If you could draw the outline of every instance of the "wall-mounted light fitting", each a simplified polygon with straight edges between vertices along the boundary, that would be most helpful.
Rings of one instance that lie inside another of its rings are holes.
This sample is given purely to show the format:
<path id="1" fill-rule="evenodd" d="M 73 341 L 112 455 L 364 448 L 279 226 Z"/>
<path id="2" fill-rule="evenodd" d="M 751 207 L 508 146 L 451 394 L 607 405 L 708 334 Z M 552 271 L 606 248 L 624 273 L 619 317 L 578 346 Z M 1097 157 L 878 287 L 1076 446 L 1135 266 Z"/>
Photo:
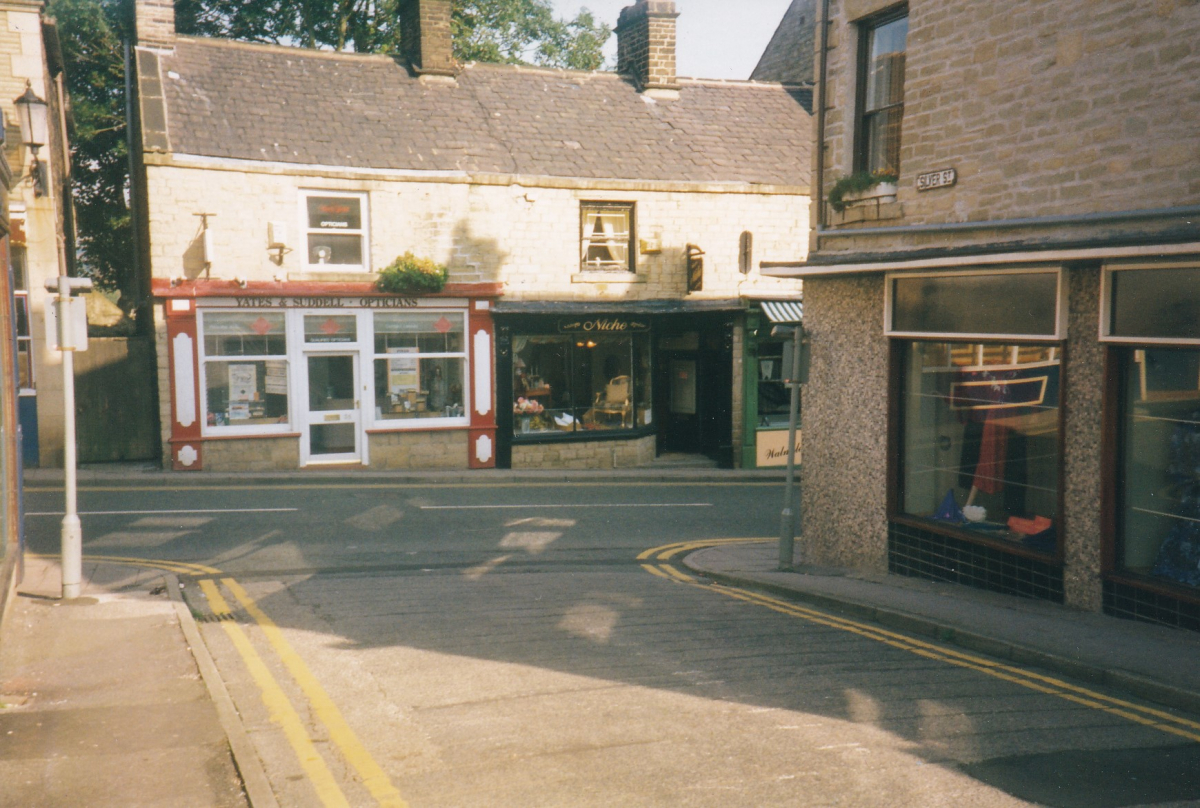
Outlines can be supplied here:
<path id="1" fill-rule="evenodd" d="M 208 278 L 214 259 L 214 247 L 212 237 L 212 232 L 209 226 L 209 218 L 217 215 L 214 213 L 194 213 L 193 215 L 201 218 L 200 246 L 202 251 L 202 255 L 201 259 L 203 264 L 206 278 Z"/>
<path id="2" fill-rule="evenodd" d="M 287 223 L 279 221 L 269 221 L 268 226 L 267 247 L 269 251 L 275 251 L 274 255 L 270 256 L 270 260 L 278 266 L 282 265 L 283 259 L 285 254 L 292 251 L 287 245 L 288 238 Z"/>
<path id="3" fill-rule="evenodd" d="M 36 198 L 45 195 L 49 189 L 46 177 L 45 164 L 37 158 L 38 150 L 48 143 L 48 104 L 33 92 L 31 84 L 28 80 L 25 92 L 14 101 L 21 133 L 22 141 L 31 151 L 32 161 L 27 178 L 32 182 Z"/>

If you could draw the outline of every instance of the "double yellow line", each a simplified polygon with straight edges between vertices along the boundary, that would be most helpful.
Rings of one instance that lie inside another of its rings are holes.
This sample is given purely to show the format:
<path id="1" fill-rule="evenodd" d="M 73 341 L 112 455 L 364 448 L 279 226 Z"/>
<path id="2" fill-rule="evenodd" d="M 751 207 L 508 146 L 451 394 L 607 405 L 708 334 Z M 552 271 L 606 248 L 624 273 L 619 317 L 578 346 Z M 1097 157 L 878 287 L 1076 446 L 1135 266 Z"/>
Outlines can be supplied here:
<path id="1" fill-rule="evenodd" d="M 197 578 L 211 609 L 242 658 L 259 689 L 271 721 L 279 725 L 323 804 L 332 808 L 349 808 L 350 804 L 330 769 L 318 751 L 298 712 L 241 625 L 232 619 L 234 612 L 213 578 L 220 577 L 220 583 L 234 598 L 243 611 L 253 619 L 308 701 L 314 713 L 345 760 L 357 773 L 376 802 L 385 808 L 407 808 L 407 804 L 384 771 L 361 743 L 336 706 L 302 659 L 286 640 L 282 631 L 237 581 L 213 567 L 200 564 L 125 557 L 87 556 L 86 561 L 145 567 Z"/>
<path id="2" fill-rule="evenodd" d="M 637 556 L 644 569 L 662 578 L 695 586 L 819 625 L 854 634 L 923 657 L 977 672 L 1193 741 L 1200 741 L 1200 723 L 1154 708 L 1116 698 L 1046 675 L 921 640 L 873 625 L 837 616 L 775 597 L 734 586 L 712 586 L 674 568 L 670 560 L 682 553 L 719 545 L 770 542 L 774 539 L 726 539 L 675 543 L 645 551 Z"/>

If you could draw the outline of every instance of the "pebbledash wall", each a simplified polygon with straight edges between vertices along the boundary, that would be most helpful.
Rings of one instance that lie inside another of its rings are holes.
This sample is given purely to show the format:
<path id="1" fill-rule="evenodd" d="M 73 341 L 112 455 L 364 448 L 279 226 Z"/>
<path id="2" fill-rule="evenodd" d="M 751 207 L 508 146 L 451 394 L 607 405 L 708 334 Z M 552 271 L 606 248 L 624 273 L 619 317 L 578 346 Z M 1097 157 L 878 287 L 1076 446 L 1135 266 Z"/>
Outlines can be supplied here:
<path id="1" fill-rule="evenodd" d="M 741 271 L 741 233 L 753 230 L 754 256 L 783 258 L 807 232 L 807 188 L 759 186 L 733 189 L 721 184 L 606 181 L 463 174 L 431 180 L 418 172 L 327 170 L 291 165 L 158 154 L 146 154 L 146 187 L 151 206 L 148 230 L 156 298 L 160 390 L 174 392 L 160 398 L 165 461 L 176 468 L 260 470 L 301 466 L 301 428 L 274 435 L 228 435 L 228 424 L 211 423 L 202 415 L 180 431 L 172 306 L 193 303 L 178 314 L 194 319 L 197 311 L 310 311 L 302 305 L 318 297 L 343 315 L 355 307 L 392 305 L 371 290 L 374 272 L 405 251 L 449 265 L 449 289 L 440 296 L 421 296 L 419 308 L 471 310 L 489 336 L 486 352 L 471 340 L 466 374 L 471 384 L 485 379 L 488 411 L 463 414 L 475 420 L 424 429 L 417 423 L 398 429 L 371 420 L 369 408 L 362 408 L 365 455 L 371 468 L 448 468 L 491 465 L 495 455 L 482 459 L 474 443 L 481 434 L 494 447 L 496 407 L 512 407 L 512 401 L 495 401 L 495 358 L 490 348 L 492 306 L 498 301 L 586 304 L 598 312 L 648 301 L 678 300 L 696 306 L 796 295 L 797 283 Z M 311 191 L 363 195 L 369 271 L 354 273 L 313 272 L 305 267 L 303 194 Z M 639 246 L 633 274 L 580 272 L 580 204 L 584 202 L 634 202 Z M 513 467 L 606 468 L 645 464 L 655 457 L 655 438 L 632 434 L 628 440 L 518 446 L 511 453 Z M 688 293 L 684 263 L 688 243 L 701 244 L 705 260 L 703 290 Z M 741 378 L 743 332 L 740 314 L 733 314 L 733 378 Z M 741 385 L 731 385 L 734 442 L 742 438 Z M 200 368 L 187 367 L 194 377 L 197 407 L 203 408 Z M 283 250 L 268 247 L 268 227 L 274 238 L 287 241 Z M 288 348 L 295 375 L 302 349 Z M 302 402 L 293 388 L 292 423 Z"/>
<path id="2" fill-rule="evenodd" d="M 806 437 L 803 469 L 804 551 L 810 561 L 905 573 L 1066 603 L 1079 608 L 1200 629 L 1196 477 L 1188 465 L 1200 395 L 1200 142 L 1197 138 L 1200 5 L 1170 0 L 1149 5 L 1022 1 L 991 7 L 969 2 L 828 0 L 826 38 L 818 43 L 818 129 L 813 188 L 815 217 L 808 260 L 770 267 L 767 273 L 805 279 L 805 328 L 811 339 L 812 365 L 804 397 Z M 900 80 L 896 192 L 834 211 L 826 200 L 831 184 L 867 166 L 863 74 L 874 69 L 879 81 Z M 907 34 L 868 53 L 875 30 L 904 19 Z M 922 191 L 925 176 L 953 169 L 953 181 Z M 1042 398 L 1015 392 L 1036 377 Z M 982 450 L 971 428 L 993 429 Z M 1028 487 L 1023 507 L 1007 495 Z M 1033 441 L 1048 454 L 1035 462 Z"/>

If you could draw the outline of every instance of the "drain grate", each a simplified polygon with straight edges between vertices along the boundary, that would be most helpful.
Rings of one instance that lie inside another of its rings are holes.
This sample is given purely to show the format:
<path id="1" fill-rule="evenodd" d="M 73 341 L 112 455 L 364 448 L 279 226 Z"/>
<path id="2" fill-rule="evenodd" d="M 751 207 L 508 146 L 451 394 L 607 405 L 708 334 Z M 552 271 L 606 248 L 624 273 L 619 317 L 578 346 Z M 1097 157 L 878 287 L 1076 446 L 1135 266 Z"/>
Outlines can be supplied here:
<path id="1" fill-rule="evenodd" d="M 233 621 L 237 620 L 237 616 L 233 613 L 226 612 L 219 614 L 194 614 L 194 618 L 197 622 L 210 623 L 214 623 L 226 621 Z"/>

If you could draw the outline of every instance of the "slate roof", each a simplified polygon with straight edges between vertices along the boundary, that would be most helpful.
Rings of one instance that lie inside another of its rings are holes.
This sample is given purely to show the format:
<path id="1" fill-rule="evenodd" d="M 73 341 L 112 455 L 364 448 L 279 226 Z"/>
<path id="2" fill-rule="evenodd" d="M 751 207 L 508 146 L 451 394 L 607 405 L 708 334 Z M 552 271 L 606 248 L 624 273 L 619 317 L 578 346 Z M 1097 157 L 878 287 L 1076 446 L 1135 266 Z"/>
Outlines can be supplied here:
<path id="1" fill-rule="evenodd" d="M 750 76 L 751 80 L 811 84 L 813 80 L 816 0 L 793 0 Z"/>
<path id="2" fill-rule="evenodd" d="M 173 53 L 159 55 L 171 152 L 191 155 L 361 168 L 476 172 L 582 178 L 807 185 L 810 161 L 810 90 L 766 83 L 683 80 L 678 100 L 647 101 L 625 78 L 612 74 L 479 64 L 465 65 L 455 84 L 420 81 L 388 56 L 335 53 L 180 37 Z"/>

